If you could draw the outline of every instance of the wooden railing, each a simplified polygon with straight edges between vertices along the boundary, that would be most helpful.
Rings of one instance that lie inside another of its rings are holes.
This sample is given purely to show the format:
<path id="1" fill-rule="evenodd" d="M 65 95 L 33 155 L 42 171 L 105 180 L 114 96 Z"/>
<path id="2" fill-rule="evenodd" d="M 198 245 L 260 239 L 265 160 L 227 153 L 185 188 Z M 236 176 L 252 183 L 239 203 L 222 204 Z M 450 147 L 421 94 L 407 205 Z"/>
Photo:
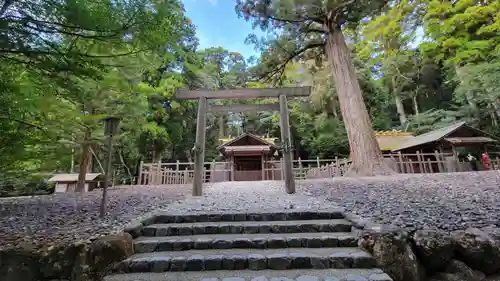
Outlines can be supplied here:
<path id="1" fill-rule="evenodd" d="M 348 169 L 351 163 L 350 159 L 340 159 L 336 158 L 335 160 L 327 164 L 317 167 L 308 170 L 306 176 L 304 177 L 308 179 L 313 178 L 318 178 L 339 177 L 343 176 Z"/>
<path id="2" fill-rule="evenodd" d="M 453 172 L 457 172 L 474 171 L 473 163 L 466 161 L 460 161 L 456 156 L 451 153 L 441 153 L 437 152 L 431 153 L 423 153 L 417 152 L 412 154 L 395 153 L 389 154 L 384 154 L 384 161 L 398 173 L 430 173 Z M 309 170 L 306 178 L 326 178 L 343 176 L 348 169 L 351 163 L 348 159 L 341 159 Z M 491 169 L 500 170 L 500 157 L 496 156 L 496 157 L 491 158 Z M 478 159 L 476 162 L 478 170 L 484 170 L 482 162 Z"/>
<path id="3" fill-rule="evenodd" d="M 219 162 L 213 161 L 204 163 L 205 168 L 202 177 L 204 182 L 214 182 L 252 180 L 283 180 L 282 160 L 269 160 L 265 162 L 264 170 L 234 171 L 234 178 L 232 175 L 231 162 Z M 137 184 L 142 185 L 157 185 L 180 184 L 192 184 L 194 176 L 194 162 L 185 162 L 165 163 L 159 162 L 157 163 L 141 163 L 140 173 L 138 176 Z M 335 159 L 321 159 L 318 158 L 314 159 L 304 160 L 298 159 L 293 161 L 293 171 L 295 179 L 306 179 L 310 169 L 324 165 L 335 161 Z"/>
<path id="4" fill-rule="evenodd" d="M 142 185 L 158 185 L 181 184 L 189 184 L 193 182 L 194 176 L 194 162 L 178 162 L 173 163 L 164 163 L 160 162 L 156 163 L 141 163 L 140 172 L 138 179 L 137 184 Z M 231 170 L 228 168 L 214 168 L 222 165 L 227 166 L 228 162 L 214 162 L 204 162 L 205 166 L 209 165 L 212 169 L 204 169 L 202 178 L 203 182 L 216 181 L 229 181 L 230 179 L 229 174 Z M 212 176 L 216 173 L 219 178 Z M 223 178 L 220 178 L 221 174 Z"/>
<path id="5" fill-rule="evenodd" d="M 396 153 L 384 155 L 384 161 L 398 173 L 428 173 L 451 172 L 472 171 L 473 167 L 470 162 L 459 161 L 452 153 L 436 153 L 418 153 L 410 154 Z M 205 167 L 202 178 L 205 183 L 210 182 L 268 180 L 283 180 L 283 164 L 282 160 L 265 161 L 264 170 L 232 171 L 230 162 L 204 162 Z M 159 163 L 142 163 L 137 184 L 144 185 L 192 184 L 194 176 L 194 162 Z M 343 158 L 327 159 L 313 159 L 303 160 L 299 158 L 293 161 L 293 169 L 294 178 L 298 180 L 302 179 L 327 178 L 344 176 L 352 162 L 348 159 Z M 500 170 L 500 157 L 496 156 L 491 158 L 492 169 Z M 482 163 L 478 159 L 477 166 L 481 171 Z"/>

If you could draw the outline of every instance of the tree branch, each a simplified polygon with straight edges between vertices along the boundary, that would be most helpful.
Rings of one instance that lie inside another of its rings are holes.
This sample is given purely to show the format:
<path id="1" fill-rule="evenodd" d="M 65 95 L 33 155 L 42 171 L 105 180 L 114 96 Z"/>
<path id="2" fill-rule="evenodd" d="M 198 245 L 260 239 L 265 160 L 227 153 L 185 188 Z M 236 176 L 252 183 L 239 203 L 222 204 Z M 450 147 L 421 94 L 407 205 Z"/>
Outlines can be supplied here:
<path id="1" fill-rule="evenodd" d="M 21 124 L 31 127 L 35 128 L 45 133 L 45 134 L 49 134 L 48 133 L 46 130 L 46 129 L 39 125 L 28 122 L 23 120 L 17 119 L 7 116 L 0 116 L 0 119 L 4 119 L 15 122 Z"/>
<path id="2" fill-rule="evenodd" d="M 55 28 L 51 28 L 47 26 L 35 26 L 32 24 L 28 23 L 21 24 L 29 29 L 39 32 L 43 33 L 52 34 L 59 34 L 73 36 L 88 39 L 110 38 L 118 36 L 121 32 L 125 31 L 127 29 L 118 30 L 120 31 L 115 31 L 112 33 L 100 35 L 88 35 L 80 33 L 70 31 L 66 31 L 59 29 Z M 84 30 L 90 32 L 95 32 L 104 33 L 104 32 L 98 31 Z M 111 31 L 107 31 L 105 32 L 110 32 Z M 19 22 L 14 22 L 17 23 Z"/>
<path id="3" fill-rule="evenodd" d="M 28 56 L 30 55 L 34 56 L 49 55 L 54 55 L 54 53 L 52 52 L 40 50 L 20 50 L 4 49 L 0 49 L 0 54 L 20 54 Z M 81 57 L 94 58 L 109 58 L 120 57 L 135 54 L 140 53 L 147 50 L 148 49 L 142 49 L 135 51 L 131 51 L 126 53 L 107 55 L 93 55 L 86 53 L 79 53 L 73 54 Z M 59 54 L 64 56 L 69 55 L 69 53 L 61 53 Z"/>
<path id="4" fill-rule="evenodd" d="M 341 11 L 346 7 L 354 3 L 356 1 L 354 0 L 348 0 L 346 1 L 340 3 L 342 4 L 338 4 L 336 8 L 333 10 L 329 16 L 329 19 L 331 15 L 334 15 L 333 21 L 337 23 L 340 15 L 341 15 Z"/>
<path id="5" fill-rule="evenodd" d="M 320 26 L 312 27 L 313 24 L 317 22 L 310 21 L 312 22 L 307 23 L 305 27 L 300 30 L 303 33 L 319 33 L 324 34 L 326 33 L 324 29 Z"/>
<path id="6" fill-rule="evenodd" d="M 4 3 L 0 9 L 0 19 L 5 12 L 6 12 L 9 7 L 9 6 L 13 4 L 15 0 L 5 0 Z"/>
<path id="7" fill-rule="evenodd" d="M 316 33 L 325 34 L 326 32 L 324 30 L 320 29 L 309 29 L 302 31 L 305 33 Z"/>
<path id="8" fill-rule="evenodd" d="M 92 147 L 91 146 L 89 147 L 91 152 L 98 164 L 103 174 L 105 173 L 105 170 L 104 170 L 102 165 L 100 161 Z"/>
<path id="9" fill-rule="evenodd" d="M 35 19 L 30 16 L 21 17 L 12 15 L 7 17 L 9 19 L 17 20 L 17 22 L 22 21 L 26 24 L 29 22 L 46 26 L 50 25 L 59 26 L 63 28 L 80 30 L 94 32 L 113 32 L 117 33 L 120 31 L 126 30 L 138 23 L 134 23 L 133 20 L 137 18 L 137 14 L 140 13 L 138 9 L 134 14 L 130 16 L 129 20 L 120 27 L 115 30 L 107 30 L 96 28 L 88 28 L 76 25 L 70 25 L 58 22 L 48 21 Z M 11 0 L 9 1 L 15 1 Z"/>
<path id="10" fill-rule="evenodd" d="M 324 22 L 321 18 L 322 17 L 312 18 L 293 19 L 280 18 L 269 15 L 266 15 L 268 18 L 273 20 L 276 21 L 291 23 L 304 23 L 309 21 L 311 22 L 315 22 L 321 24 L 325 23 Z"/>
<path id="11" fill-rule="evenodd" d="M 274 76 L 278 74 L 279 74 L 280 77 L 283 73 L 287 64 L 293 60 L 295 58 L 306 51 L 310 49 L 321 47 L 325 45 L 325 43 L 323 42 L 318 42 L 314 43 L 310 43 L 289 55 L 285 61 L 277 66 L 278 67 L 269 72 L 262 75 L 261 75 L 260 79 L 265 79 L 265 81 L 269 81 L 270 78 Z"/>

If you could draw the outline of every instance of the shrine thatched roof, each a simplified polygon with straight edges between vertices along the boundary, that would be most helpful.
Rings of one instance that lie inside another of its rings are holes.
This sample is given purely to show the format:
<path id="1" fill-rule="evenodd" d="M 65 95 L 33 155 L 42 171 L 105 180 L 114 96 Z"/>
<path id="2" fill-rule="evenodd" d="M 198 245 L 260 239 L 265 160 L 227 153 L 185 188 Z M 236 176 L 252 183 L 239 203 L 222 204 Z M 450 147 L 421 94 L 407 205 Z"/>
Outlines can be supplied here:
<path id="1" fill-rule="evenodd" d="M 403 143 L 398 147 L 393 149 L 392 151 L 400 151 L 406 149 L 440 141 L 444 140 L 454 144 L 475 143 L 475 144 L 488 143 L 493 143 L 498 142 L 494 137 L 488 133 L 467 125 L 466 122 L 459 122 L 452 125 L 448 126 L 419 135 L 414 138 Z M 454 134 L 464 129 L 472 132 L 476 136 L 462 137 L 454 137 Z"/>

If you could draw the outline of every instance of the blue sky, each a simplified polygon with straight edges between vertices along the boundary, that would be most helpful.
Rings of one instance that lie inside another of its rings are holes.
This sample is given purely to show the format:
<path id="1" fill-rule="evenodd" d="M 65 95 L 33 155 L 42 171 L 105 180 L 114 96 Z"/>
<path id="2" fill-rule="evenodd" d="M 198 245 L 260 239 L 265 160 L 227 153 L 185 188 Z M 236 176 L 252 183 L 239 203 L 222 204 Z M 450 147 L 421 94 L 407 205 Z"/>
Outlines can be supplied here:
<path id="1" fill-rule="evenodd" d="M 263 34 L 259 29 L 253 30 L 250 22 L 246 22 L 243 18 L 238 18 L 234 8 L 235 5 L 233 0 L 181 0 L 184 4 L 187 15 L 196 27 L 197 36 L 199 40 L 200 44 L 199 48 L 202 49 L 210 47 L 222 47 L 231 51 L 240 53 L 247 59 L 252 55 L 257 55 L 253 45 L 245 45 L 244 41 L 248 34 L 255 32 L 259 37 Z"/>

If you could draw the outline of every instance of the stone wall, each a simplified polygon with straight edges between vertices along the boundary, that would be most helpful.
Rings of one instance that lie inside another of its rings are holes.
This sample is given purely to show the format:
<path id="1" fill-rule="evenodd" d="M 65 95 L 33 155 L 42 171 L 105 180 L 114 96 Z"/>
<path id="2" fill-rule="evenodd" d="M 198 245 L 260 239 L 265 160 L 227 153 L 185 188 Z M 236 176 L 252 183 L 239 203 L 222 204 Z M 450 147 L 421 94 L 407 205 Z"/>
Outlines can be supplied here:
<path id="1" fill-rule="evenodd" d="M 31 245 L 16 245 L 7 249 L 0 249 L 0 274 L 2 281 L 48 281 L 52 280 L 85 281 L 102 280 L 102 277 L 114 269 L 118 263 L 132 255 L 134 251 L 133 246 L 133 239 L 139 235 L 143 226 L 151 223 L 154 216 L 147 219 L 130 223 L 123 231 L 95 238 L 91 240 L 45 247 L 38 247 Z"/>
<path id="2" fill-rule="evenodd" d="M 347 215 L 348 219 L 352 221 L 355 226 L 353 230 L 359 233 L 359 246 L 372 254 L 377 262 L 377 266 L 382 269 L 396 281 L 500 281 L 500 229 L 493 226 L 481 229 L 473 228 L 449 233 L 433 230 L 420 230 L 409 232 L 387 225 L 374 224 L 354 215 Z"/>

